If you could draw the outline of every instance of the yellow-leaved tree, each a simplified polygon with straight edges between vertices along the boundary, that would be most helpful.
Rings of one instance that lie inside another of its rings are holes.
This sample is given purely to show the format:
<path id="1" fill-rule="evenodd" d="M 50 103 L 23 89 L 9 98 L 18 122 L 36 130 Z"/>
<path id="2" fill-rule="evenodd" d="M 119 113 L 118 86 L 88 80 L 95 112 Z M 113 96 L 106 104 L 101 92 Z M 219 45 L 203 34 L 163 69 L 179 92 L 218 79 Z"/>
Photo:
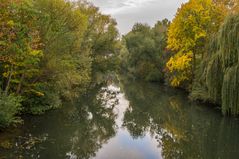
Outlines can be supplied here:
<path id="1" fill-rule="evenodd" d="M 169 28 L 168 33 L 168 37 L 167 48 L 175 52 L 175 54 L 171 57 L 166 66 L 168 73 L 168 79 L 171 85 L 175 87 L 185 86 L 189 89 L 190 84 L 193 79 L 193 75 L 196 68 L 197 61 L 199 61 L 203 56 L 206 45 L 209 40 L 210 36 L 217 32 L 220 25 L 223 20 L 225 15 L 221 12 L 221 8 L 216 5 L 212 0 L 190 0 L 189 2 L 182 5 L 178 10 L 175 17 L 172 22 Z"/>

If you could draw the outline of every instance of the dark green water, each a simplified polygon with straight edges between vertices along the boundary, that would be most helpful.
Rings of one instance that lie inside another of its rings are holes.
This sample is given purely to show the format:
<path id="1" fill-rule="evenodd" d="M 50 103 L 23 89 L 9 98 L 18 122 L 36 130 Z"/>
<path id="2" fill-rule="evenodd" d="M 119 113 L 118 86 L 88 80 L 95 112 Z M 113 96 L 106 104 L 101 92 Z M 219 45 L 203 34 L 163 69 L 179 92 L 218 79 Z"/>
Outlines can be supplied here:
<path id="1" fill-rule="evenodd" d="M 162 158 L 169 159 L 235 159 L 239 158 L 239 119 L 221 117 L 220 112 L 211 108 L 188 101 L 187 95 L 181 91 L 175 90 L 154 84 L 150 84 L 139 82 L 131 82 L 124 80 L 119 83 L 114 84 L 94 90 L 86 96 L 81 98 L 74 104 L 67 104 L 61 109 L 47 113 L 46 115 L 35 117 L 26 117 L 24 125 L 0 134 L 0 158 L 12 159 L 20 158 L 64 159 L 86 159 L 90 158 L 101 159 L 158 159 Z"/>

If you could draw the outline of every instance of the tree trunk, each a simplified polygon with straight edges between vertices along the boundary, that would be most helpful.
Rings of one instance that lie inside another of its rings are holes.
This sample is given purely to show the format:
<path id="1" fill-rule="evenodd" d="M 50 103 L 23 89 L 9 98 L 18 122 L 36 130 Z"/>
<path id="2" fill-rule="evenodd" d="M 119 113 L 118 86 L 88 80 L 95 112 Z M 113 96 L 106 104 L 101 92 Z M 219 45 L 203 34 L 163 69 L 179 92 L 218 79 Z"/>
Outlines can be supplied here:
<path id="1" fill-rule="evenodd" d="M 192 66 L 193 71 L 192 74 L 194 79 L 195 75 L 196 65 L 196 53 L 194 51 L 193 56 L 193 68 Z"/>
<path id="2" fill-rule="evenodd" d="M 20 94 L 21 92 L 22 83 L 24 79 L 25 75 L 23 74 L 22 73 L 20 81 L 17 87 L 16 94 Z"/>
<path id="3" fill-rule="evenodd" d="M 7 95 L 10 87 L 11 78 L 12 78 L 13 69 L 13 65 L 12 63 L 10 70 L 10 74 L 9 74 L 7 82 L 4 93 Z"/>

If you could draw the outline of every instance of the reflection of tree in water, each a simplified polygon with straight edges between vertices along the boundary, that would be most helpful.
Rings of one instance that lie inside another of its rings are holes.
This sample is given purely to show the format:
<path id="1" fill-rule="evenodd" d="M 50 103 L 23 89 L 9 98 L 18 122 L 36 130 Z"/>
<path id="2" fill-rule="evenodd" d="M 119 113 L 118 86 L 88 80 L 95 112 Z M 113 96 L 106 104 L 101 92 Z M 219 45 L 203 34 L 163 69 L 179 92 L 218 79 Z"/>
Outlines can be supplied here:
<path id="1" fill-rule="evenodd" d="M 47 115 L 38 120 L 29 122 L 24 125 L 25 128 L 19 130 L 23 131 L 9 137 L 13 146 L 8 149 L 4 149 L 5 158 L 16 158 L 16 156 L 21 156 L 18 158 L 67 158 L 76 159 L 74 158 L 86 159 L 94 157 L 97 151 L 112 137 L 116 135 L 116 126 L 115 121 L 116 115 L 113 111 L 114 107 L 118 104 L 118 100 L 116 96 L 119 92 L 116 90 L 110 89 L 106 87 L 101 88 L 90 91 L 85 97 L 80 98 L 78 102 L 70 106 L 65 106 L 62 110 L 58 110 Z"/>
<path id="2" fill-rule="evenodd" d="M 148 133 L 156 139 L 162 149 L 162 154 L 164 158 L 169 159 L 181 158 L 185 159 L 192 158 L 208 158 L 212 159 L 217 158 L 234 158 L 239 155 L 239 152 L 236 150 L 239 146 L 239 123 L 230 119 L 223 118 L 214 110 L 208 109 L 189 102 L 185 94 L 181 91 L 177 91 L 161 86 L 154 84 L 147 84 L 140 82 L 131 82 L 126 79 L 122 79 L 121 83 L 126 96 L 130 103 L 129 107 L 125 113 L 124 122 L 123 126 L 125 126 L 134 138 L 142 137 Z"/>
<path id="3" fill-rule="evenodd" d="M 76 156 L 79 158 L 90 158 L 94 156 L 97 151 L 101 148 L 102 144 L 106 143 L 106 142 L 116 134 L 116 126 L 115 121 L 116 115 L 113 111 L 114 107 L 118 104 L 118 100 L 116 96 L 118 92 L 107 87 L 104 87 L 99 90 L 95 91 L 94 93 L 89 96 L 82 99 L 80 103 L 81 106 L 77 107 L 77 110 L 71 114 L 71 118 L 72 122 L 76 122 L 79 126 L 77 130 L 75 131 L 71 141 L 72 143 L 72 151 L 67 155 Z"/>

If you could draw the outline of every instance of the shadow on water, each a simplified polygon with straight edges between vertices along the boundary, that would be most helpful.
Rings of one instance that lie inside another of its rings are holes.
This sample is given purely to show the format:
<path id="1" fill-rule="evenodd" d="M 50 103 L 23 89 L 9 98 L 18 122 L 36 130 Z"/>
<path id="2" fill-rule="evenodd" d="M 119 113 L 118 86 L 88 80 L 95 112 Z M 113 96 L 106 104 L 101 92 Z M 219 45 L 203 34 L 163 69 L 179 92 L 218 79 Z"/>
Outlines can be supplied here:
<path id="1" fill-rule="evenodd" d="M 222 117 L 219 112 L 204 106 L 188 101 L 187 96 L 184 92 L 155 84 L 148 84 L 143 82 L 131 81 L 126 78 L 121 78 L 121 80 L 112 85 L 99 87 L 94 89 L 73 104 L 65 103 L 65 106 L 61 109 L 50 112 L 43 116 L 33 117 L 29 116 L 25 118 L 25 123 L 18 128 L 10 129 L 5 132 L 0 134 L 0 158 L 12 159 L 19 158 L 32 158 L 55 159 L 61 158 L 78 159 L 86 159 L 90 158 L 103 159 L 145 158 L 150 159 L 162 158 L 169 159 L 194 159 L 198 158 L 207 159 L 228 159 L 239 158 L 239 123 L 238 119 Z"/>

